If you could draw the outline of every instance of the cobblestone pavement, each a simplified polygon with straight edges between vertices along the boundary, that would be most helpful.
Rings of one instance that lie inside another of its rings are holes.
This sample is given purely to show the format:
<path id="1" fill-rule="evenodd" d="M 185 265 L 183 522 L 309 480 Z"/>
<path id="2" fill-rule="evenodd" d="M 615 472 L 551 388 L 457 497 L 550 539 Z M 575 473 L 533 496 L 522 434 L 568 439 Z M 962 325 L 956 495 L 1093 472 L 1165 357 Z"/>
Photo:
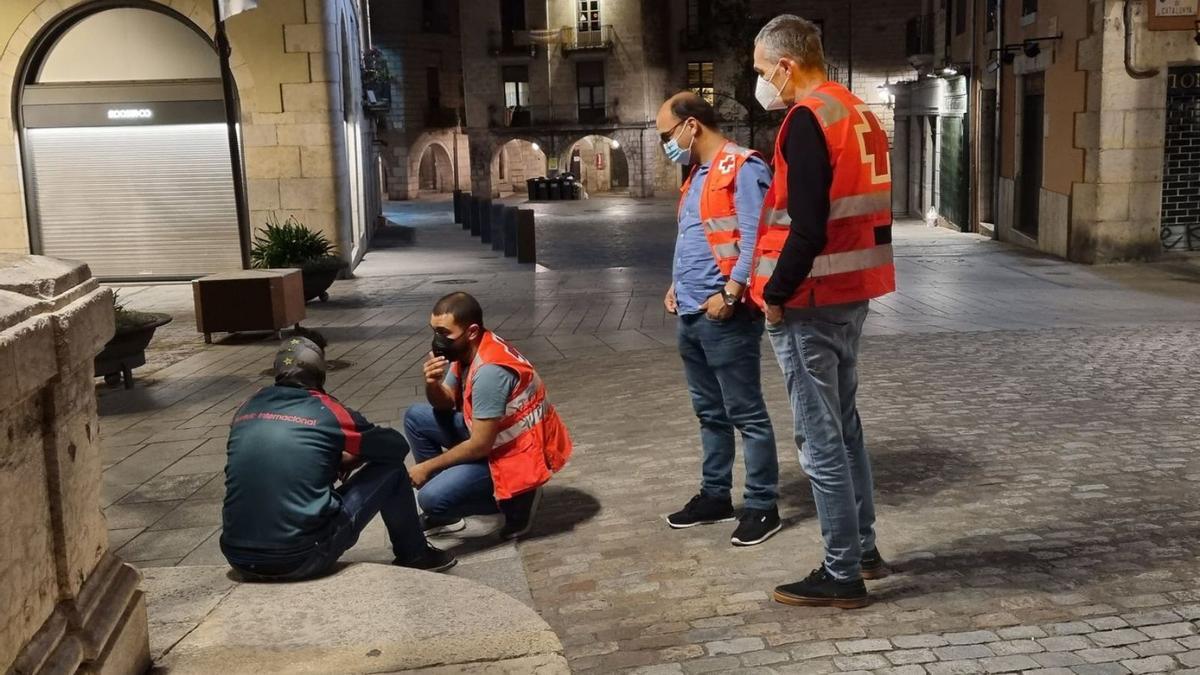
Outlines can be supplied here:
<path id="1" fill-rule="evenodd" d="M 522 268 L 485 250 L 447 223 L 443 204 L 398 205 L 392 217 L 416 229 L 416 247 L 395 246 L 385 235 L 352 280 L 337 283 L 330 303 L 310 306 L 309 321 L 332 338 L 330 356 L 345 365 L 331 375 L 331 391 L 372 418 L 395 424 L 420 393 L 418 363 L 428 343 L 427 308 L 442 292 L 463 287 L 482 298 L 491 326 L 512 339 L 537 363 L 578 444 L 576 457 L 548 488 L 535 537 L 514 547 L 485 536 L 495 520 L 475 519 L 464 539 L 443 539 L 464 561 L 457 570 L 532 603 L 559 633 L 576 671 L 711 672 L 978 672 L 1119 673 L 1200 669 L 1200 439 L 1195 432 L 1200 418 L 1200 270 L 1193 261 L 1098 268 L 1071 265 L 970 236 L 910 225 L 897 228 L 901 292 L 874 304 L 864 345 L 861 406 L 876 471 L 881 547 L 899 571 L 870 586 L 875 603 L 858 611 L 799 609 L 770 602 L 771 587 L 804 576 L 821 558 L 810 493 L 787 432 L 792 421 L 769 347 L 764 346 L 765 388 L 780 438 L 783 532 L 765 545 L 743 550 L 728 545 L 729 525 L 671 532 L 661 518 L 694 494 L 698 478 L 697 434 L 673 341 L 673 320 L 660 310 L 673 233 L 671 203 L 596 198 L 572 215 L 572 204 L 539 205 L 539 269 Z M 234 409 L 266 379 L 273 343 L 239 335 L 205 347 L 193 331 L 186 285 L 122 288 L 129 307 L 169 310 L 178 318 L 157 340 L 138 387 L 131 391 L 99 388 L 105 458 L 105 507 L 117 553 L 141 566 L 221 563 L 217 544 L 226 426 Z M 362 560 L 388 559 L 385 532 L 373 525 L 350 556 Z"/>

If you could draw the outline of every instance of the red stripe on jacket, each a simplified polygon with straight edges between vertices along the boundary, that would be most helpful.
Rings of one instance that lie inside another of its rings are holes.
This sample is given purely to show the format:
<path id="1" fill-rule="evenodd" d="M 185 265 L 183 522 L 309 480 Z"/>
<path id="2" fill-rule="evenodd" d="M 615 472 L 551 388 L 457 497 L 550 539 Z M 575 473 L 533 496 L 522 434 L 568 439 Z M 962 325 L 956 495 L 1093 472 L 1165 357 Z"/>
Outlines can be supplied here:
<path id="1" fill-rule="evenodd" d="M 334 398 L 322 392 L 310 390 L 312 395 L 326 405 L 336 418 L 345 436 L 345 446 L 344 451 L 355 456 L 359 455 L 362 437 L 352 416 L 348 410 Z"/>

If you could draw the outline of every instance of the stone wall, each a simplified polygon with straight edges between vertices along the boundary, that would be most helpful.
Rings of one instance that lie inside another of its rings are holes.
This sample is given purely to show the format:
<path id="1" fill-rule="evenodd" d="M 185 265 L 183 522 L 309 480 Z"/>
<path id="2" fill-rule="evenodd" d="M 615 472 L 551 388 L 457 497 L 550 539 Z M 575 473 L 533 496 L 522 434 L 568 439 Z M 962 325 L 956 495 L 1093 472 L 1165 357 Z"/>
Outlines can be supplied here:
<path id="1" fill-rule="evenodd" d="M 6 514 L 0 529 L 5 544 L 0 553 L 0 662 L 20 673 L 137 673 L 149 667 L 146 613 L 135 569 L 121 563 L 109 551 L 107 528 L 100 506 L 101 463 L 92 360 L 113 333 L 112 294 L 99 288 L 84 265 L 39 257 L 0 254 L 0 371 L 9 375 L 9 391 L 0 407 L 0 509 Z"/>

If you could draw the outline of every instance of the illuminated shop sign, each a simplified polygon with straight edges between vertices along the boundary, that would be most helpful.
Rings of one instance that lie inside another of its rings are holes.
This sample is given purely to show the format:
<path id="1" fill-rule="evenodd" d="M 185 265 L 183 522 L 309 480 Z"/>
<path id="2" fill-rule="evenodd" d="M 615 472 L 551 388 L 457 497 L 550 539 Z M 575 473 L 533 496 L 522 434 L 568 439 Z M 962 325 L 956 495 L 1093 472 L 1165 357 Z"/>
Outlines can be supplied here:
<path id="1" fill-rule="evenodd" d="M 141 108 L 139 109 L 111 109 L 107 111 L 107 116 L 109 120 L 144 120 L 153 118 L 153 112 L 151 109 Z"/>

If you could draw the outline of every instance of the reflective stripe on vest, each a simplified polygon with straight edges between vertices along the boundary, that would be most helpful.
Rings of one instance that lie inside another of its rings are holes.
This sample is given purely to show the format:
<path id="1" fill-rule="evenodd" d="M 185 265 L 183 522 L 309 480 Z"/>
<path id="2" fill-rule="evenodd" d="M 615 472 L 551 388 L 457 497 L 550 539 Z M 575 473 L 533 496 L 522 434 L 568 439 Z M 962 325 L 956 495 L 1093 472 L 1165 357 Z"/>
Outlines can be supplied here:
<path id="1" fill-rule="evenodd" d="M 740 249 L 737 243 L 731 242 L 730 243 L 718 244 L 712 247 L 714 254 L 719 258 L 737 258 L 740 254 Z"/>
<path id="2" fill-rule="evenodd" d="M 819 108 L 814 109 L 815 114 L 819 117 L 824 127 L 828 128 L 849 116 L 849 109 L 838 99 L 823 92 L 815 92 L 811 95 L 818 100 L 822 101 L 823 105 Z"/>
<path id="3" fill-rule="evenodd" d="M 499 448 L 514 441 L 524 433 L 532 429 L 544 419 L 549 407 L 547 401 L 543 400 L 540 404 L 532 409 L 509 427 L 498 434 L 492 447 Z"/>
<path id="4" fill-rule="evenodd" d="M 876 268 L 893 262 L 893 248 L 890 243 L 869 248 L 822 255 L 815 258 L 809 277 L 821 277 Z M 770 278 L 777 267 L 778 258 L 761 257 L 756 268 L 756 276 Z"/>
<path id="5" fill-rule="evenodd" d="M 790 216 L 786 209 L 766 208 L 762 217 L 764 223 L 768 226 L 778 226 L 785 227 L 790 226 L 791 222 Z"/>
<path id="6" fill-rule="evenodd" d="M 732 232 L 738 230 L 738 217 L 735 215 L 714 218 L 704 221 L 704 223 L 709 232 Z"/>
<path id="7" fill-rule="evenodd" d="M 506 405 L 505 416 L 513 415 L 519 412 L 535 398 L 542 384 L 540 378 L 535 373 L 531 382 L 521 394 L 514 398 Z"/>
<path id="8" fill-rule="evenodd" d="M 834 220 L 867 215 L 883 211 L 891 211 L 891 196 L 890 192 L 882 191 L 851 196 L 835 200 L 831 203 L 829 219 Z"/>

